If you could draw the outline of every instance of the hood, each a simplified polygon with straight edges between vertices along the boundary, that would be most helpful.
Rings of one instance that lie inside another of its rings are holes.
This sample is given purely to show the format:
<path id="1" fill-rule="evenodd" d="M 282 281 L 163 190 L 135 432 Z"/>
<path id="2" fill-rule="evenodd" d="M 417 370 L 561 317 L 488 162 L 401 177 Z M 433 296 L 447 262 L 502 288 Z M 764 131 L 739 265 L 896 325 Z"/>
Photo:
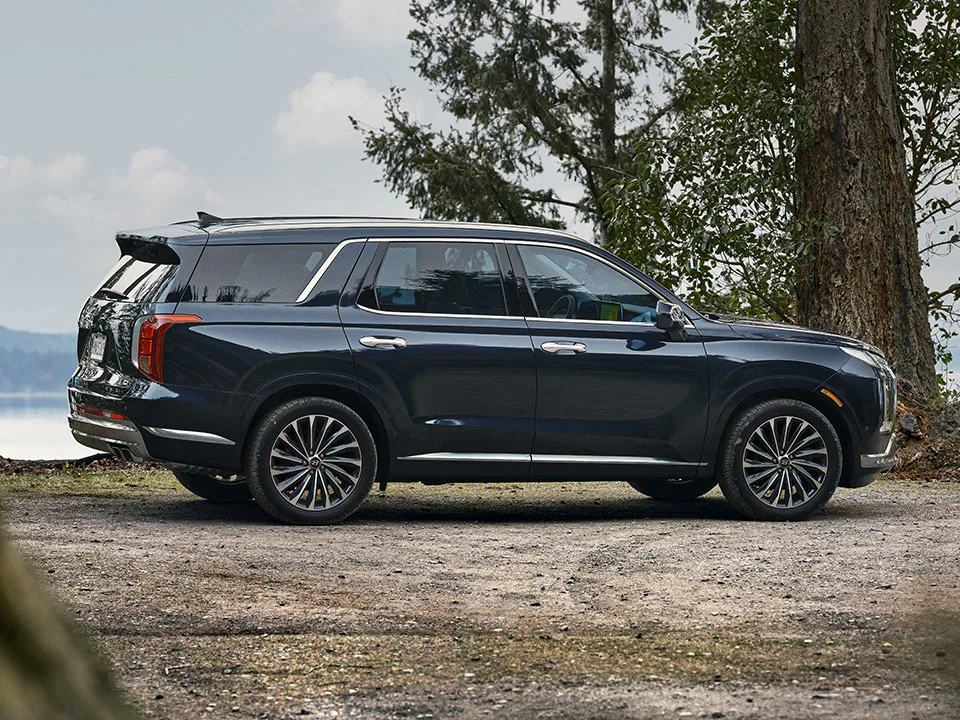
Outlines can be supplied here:
<path id="1" fill-rule="evenodd" d="M 736 332 L 744 337 L 754 339 L 779 340 L 844 346 L 860 349 L 883 358 L 883 353 L 876 347 L 855 338 L 831 332 L 812 329 L 788 323 L 729 316 L 721 316 L 720 321 L 726 323 Z"/>

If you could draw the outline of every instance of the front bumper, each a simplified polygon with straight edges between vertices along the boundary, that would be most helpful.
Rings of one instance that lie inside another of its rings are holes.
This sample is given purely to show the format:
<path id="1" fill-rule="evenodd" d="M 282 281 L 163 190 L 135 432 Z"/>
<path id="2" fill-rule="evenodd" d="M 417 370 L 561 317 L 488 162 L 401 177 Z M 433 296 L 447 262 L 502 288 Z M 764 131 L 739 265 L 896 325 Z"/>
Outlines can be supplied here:
<path id="1" fill-rule="evenodd" d="M 862 470 L 869 472 L 882 472 L 892 468 L 896 460 L 896 435 L 891 433 L 889 440 L 885 449 L 881 453 L 865 454 L 860 454 L 860 466 Z"/>
<path id="2" fill-rule="evenodd" d="M 131 421 L 90 417 L 71 412 L 67 419 L 74 437 L 79 443 L 96 450 L 109 453 L 124 460 L 144 460 L 151 459 L 139 430 Z"/>

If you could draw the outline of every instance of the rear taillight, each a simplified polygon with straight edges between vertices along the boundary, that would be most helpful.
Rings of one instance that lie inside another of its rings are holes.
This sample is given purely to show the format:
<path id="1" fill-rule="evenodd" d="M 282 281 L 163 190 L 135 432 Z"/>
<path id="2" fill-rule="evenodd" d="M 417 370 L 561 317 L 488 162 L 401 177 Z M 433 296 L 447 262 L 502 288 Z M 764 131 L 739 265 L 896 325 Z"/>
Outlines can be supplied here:
<path id="1" fill-rule="evenodd" d="M 167 331 L 174 325 L 187 323 L 194 324 L 203 322 L 200 317 L 193 315 L 158 315 L 145 317 L 138 322 L 137 342 L 135 356 L 138 369 L 147 376 L 159 382 L 163 382 L 162 358 L 164 337 Z"/>

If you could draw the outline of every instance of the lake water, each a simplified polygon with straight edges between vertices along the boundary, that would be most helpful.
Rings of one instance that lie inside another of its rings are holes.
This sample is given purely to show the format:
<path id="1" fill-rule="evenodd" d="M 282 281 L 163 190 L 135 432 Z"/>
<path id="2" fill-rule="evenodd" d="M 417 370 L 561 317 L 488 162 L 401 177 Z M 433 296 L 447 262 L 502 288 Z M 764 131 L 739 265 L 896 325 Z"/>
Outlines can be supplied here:
<path id="1" fill-rule="evenodd" d="M 0 456 L 24 460 L 57 459 L 76 459 L 94 454 L 97 452 L 74 441 L 67 422 L 68 406 L 66 391 L 62 395 L 0 396 Z"/>

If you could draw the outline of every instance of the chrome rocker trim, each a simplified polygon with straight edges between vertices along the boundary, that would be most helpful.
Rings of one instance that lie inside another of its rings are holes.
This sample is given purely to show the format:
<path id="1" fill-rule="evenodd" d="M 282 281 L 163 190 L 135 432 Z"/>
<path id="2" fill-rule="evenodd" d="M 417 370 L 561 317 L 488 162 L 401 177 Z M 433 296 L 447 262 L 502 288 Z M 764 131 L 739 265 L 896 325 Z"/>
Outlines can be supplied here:
<path id="1" fill-rule="evenodd" d="M 492 453 L 436 452 L 397 458 L 404 461 L 455 461 L 478 462 L 511 462 L 603 464 L 646 465 L 661 465 L 697 467 L 702 463 L 677 461 L 663 458 L 631 456 L 575 455 Z"/>

